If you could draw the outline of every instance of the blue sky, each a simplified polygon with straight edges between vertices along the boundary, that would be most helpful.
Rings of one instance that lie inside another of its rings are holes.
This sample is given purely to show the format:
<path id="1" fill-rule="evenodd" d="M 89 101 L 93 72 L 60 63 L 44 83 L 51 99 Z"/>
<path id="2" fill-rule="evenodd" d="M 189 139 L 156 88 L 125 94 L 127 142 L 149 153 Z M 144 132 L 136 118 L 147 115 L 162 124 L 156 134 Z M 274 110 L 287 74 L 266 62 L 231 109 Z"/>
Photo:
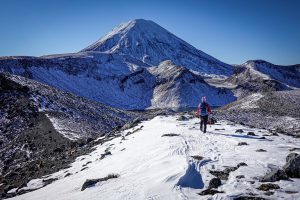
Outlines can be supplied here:
<path id="1" fill-rule="evenodd" d="M 164 0 L 109 0 L 105 1 L 77 0 L 0 0 L 0 56 L 17 55 L 31 55 L 36 56 L 59 53 L 76 52 L 84 48 L 98 39 L 117 25 L 132 19 L 142 18 L 152 20 L 199 49 L 229 64 L 239 64 L 251 59 L 263 59 L 276 64 L 293 64 L 300 63 L 300 0 L 174 0 L 170 1 Z"/>

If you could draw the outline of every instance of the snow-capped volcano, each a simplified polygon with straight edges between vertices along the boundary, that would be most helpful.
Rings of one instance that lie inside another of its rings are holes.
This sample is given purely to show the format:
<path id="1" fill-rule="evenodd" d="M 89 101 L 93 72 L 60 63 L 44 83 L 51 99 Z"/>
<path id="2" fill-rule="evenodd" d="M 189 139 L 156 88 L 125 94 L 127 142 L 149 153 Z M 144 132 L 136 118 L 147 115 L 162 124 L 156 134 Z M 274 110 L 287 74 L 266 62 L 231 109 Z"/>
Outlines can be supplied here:
<path id="1" fill-rule="evenodd" d="M 239 66 L 232 66 L 224 63 L 204 53 L 171 33 L 157 24 L 149 20 L 137 19 L 120 25 L 96 42 L 78 53 L 73 53 L 57 55 L 50 55 L 39 57 L 0 57 L 0 72 L 5 71 L 17 75 L 21 75 L 92 100 L 120 109 L 133 109 L 187 107 L 196 107 L 201 96 L 207 96 L 212 105 L 221 106 L 233 101 L 238 97 L 244 96 L 250 93 L 289 89 L 295 87 L 300 87 L 299 65 L 291 66 L 278 66 L 262 61 L 251 61 Z M 211 84 L 216 81 L 221 84 Z"/>
<path id="2" fill-rule="evenodd" d="M 81 51 L 82 52 L 92 51 L 122 54 L 130 55 L 135 58 L 141 60 L 145 63 L 154 66 L 165 60 L 170 60 L 177 65 L 180 65 L 196 71 L 202 72 L 204 74 L 228 75 L 232 74 L 233 70 L 232 66 L 226 64 L 216 59 L 197 49 L 168 31 L 151 20 L 137 19 L 119 25 L 110 32 L 99 40 Z"/>

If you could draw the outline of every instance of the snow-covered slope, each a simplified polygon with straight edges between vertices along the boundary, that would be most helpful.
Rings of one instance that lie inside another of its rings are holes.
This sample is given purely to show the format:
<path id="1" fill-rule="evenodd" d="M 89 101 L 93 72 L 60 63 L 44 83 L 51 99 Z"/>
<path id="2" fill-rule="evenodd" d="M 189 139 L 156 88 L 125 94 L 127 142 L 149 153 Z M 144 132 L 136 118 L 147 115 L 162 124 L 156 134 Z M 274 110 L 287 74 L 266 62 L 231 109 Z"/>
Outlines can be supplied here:
<path id="1" fill-rule="evenodd" d="M 217 114 L 218 114 L 220 119 L 225 119 L 257 127 L 276 130 L 286 134 L 297 136 L 299 137 L 300 133 L 300 116 L 299 112 L 300 106 L 300 91 L 298 88 L 297 90 L 281 91 L 277 91 L 265 93 L 258 93 L 252 94 L 240 99 L 225 106 L 220 109 Z"/>
<path id="2" fill-rule="evenodd" d="M 48 117 L 59 132 L 70 139 L 74 139 L 92 137 L 97 137 L 106 133 L 119 126 L 121 126 L 137 117 L 137 114 L 116 109 L 110 107 L 60 90 L 33 80 L 18 76 L 7 74 L 0 74 L 3 78 L 11 81 L 24 87 L 28 88 L 29 99 L 37 111 L 46 113 Z"/>
<path id="3" fill-rule="evenodd" d="M 273 137 L 268 131 L 237 125 L 224 121 L 210 127 L 208 133 L 204 134 L 199 131 L 198 119 L 194 118 L 186 121 L 177 121 L 175 116 L 168 116 L 162 117 L 158 116 L 150 121 L 146 121 L 131 129 L 122 132 L 123 137 L 119 137 L 101 145 L 96 146 L 94 151 L 87 155 L 78 157 L 71 167 L 46 177 L 32 180 L 18 191 L 42 188 L 14 198 L 14 200 L 38 200 L 42 199 L 71 200 L 75 199 L 80 200 L 87 199 L 91 200 L 102 199 L 124 200 L 129 199 L 200 199 L 231 200 L 242 196 L 246 196 L 259 199 L 300 199 L 299 193 L 300 179 L 283 180 L 275 182 L 280 188 L 267 192 L 256 189 L 262 184 L 259 179 L 271 169 L 282 167 L 285 163 L 285 159 L 292 149 L 300 146 L 300 142 L 291 137 L 282 135 Z M 228 179 L 222 180 L 221 186 L 215 190 L 225 192 L 217 194 L 200 196 L 198 193 L 208 188 L 209 182 L 214 176 L 210 172 L 236 166 L 240 163 L 246 163 L 229 173 Z M 105 177 L 109 174 L 119 174 L 115 178 L 94 183 L 81 192 L 82 186 L 87 179 L 96 179 Z M 49 185 L 42 187 L 48 179 L 59 179 Z M 254 132 L 255 136 L 246 135 L 248 131 Z M 239 142 L 245 142 L 249 145 L 239 146 Z M 236 133 L 237 129 L 242 129 L 245 133 Z M 16 187 L 9 192 L 16 192 Z M 173 133 L 173 137 L 165 135 Z"/>
<path id="4" fill-rule="evenodd" d="M 96 42 L 80 52 L 95 51 L 100 52 L 115 53 L 129 55 L 146 63 L 153 66 L 157 66 L 161 62 L 165 60 L 170 60 L 177 65 L 183 66 L 190 69 L 200 72 L 209 76 L 218 75 L 222 75 L 226 76 L 231 75 L 233 71 L 233 67 L 222 62 L 206 54 L 187 43 L 152 21 L 141 19 L 136 19 L 120 25 Z"/>
<path id="5" fill-rule="evenodd" d="M 213 105 L 223 105 L 235 100 L 231 91 L 210 86 L 204 82 L 202 77 L 193 73 L 185 67 L 176 66 L 171 62 L 167 61 L 158 66 L 152 67 L 142 63 L 135 65 L 136 59 L 126 56 L 120 56 L 116 54 L 97 53 L 87 53 L 53 56 L 38 58 L 13 58 L 10 60 L 2 60 L 3 65 L 0 66 L 4 71 L 20 75 L 36 80 L 77 95 L 114 107 L 124 109 L 136 109 L 176 107 L 196 107 L 199 102 L 201 95 L 207 95 Z M 88 55 L 93 55 L 94 60 L 89 59 Z M 177 74 L 176 78 L 172 77 Z"/>
<path id="6" fill-rule="evenodd" d="M 274 65 L 265 61 L 261 60 L 252 60 L 240 65 L 235 65 L 235 73 L 226 79 L 217 79 L 219 78 L 205 79 L 211 85 L 218 87 L 222 86 L 231 89 L 234 93 L 236 97 L 241 98 L 253 93 L 268 92 L 276 91 L 289 90 L 300 88 L 300 65 L 282 66 Z"/>
<path id="7" fill-rule="evenodd" d="M 253 75 L 256 74 L 259 76 L 263 77 L 265 79 L 273 79 L 281 83 L 289 86 L 294 87 L 300 88 L 300 65 L 281 66 L 277 65 L 261 60 L 251 60 L 241 65 L 241 66 L 251 70 Z"/>
<path id="8" fill-rule="evenodd" d="M 153 97 L 151 101 L 153 107 L 163 107 L 167 106 L 172 107 L 195 107 L 199 104 L 201 96 L 206 96 L 210 104 L 214 106 L 218 106 L 226 104 L 231 102 L 236 99 L 231 91 L 227 89 L 223 88 L 218 88 L 210 85 L 205 82 L 202 76 L 195 74 L 189 70 L 183 67 L 174 65 L 171 61 L 163 61 L 159 66 L 150 68 L 149 70 L 156 78 L 156 85 L 153 92 Z"/>
<path id="9" fill-rule="evenodd" d="M 294 87 L 299 88 L 300 86 L 300 65 L 281 66 L 272 64 L 262 60 L 251 60 L 241 65 L 236 66 L 235 74 L 228 78 L 227 81 L 246 88 L 247 86 L 252 87 L 250 86 L 256 87 L 262 91 L 267 89 L 272 90 L 282 90 L 293 89 Z"/>

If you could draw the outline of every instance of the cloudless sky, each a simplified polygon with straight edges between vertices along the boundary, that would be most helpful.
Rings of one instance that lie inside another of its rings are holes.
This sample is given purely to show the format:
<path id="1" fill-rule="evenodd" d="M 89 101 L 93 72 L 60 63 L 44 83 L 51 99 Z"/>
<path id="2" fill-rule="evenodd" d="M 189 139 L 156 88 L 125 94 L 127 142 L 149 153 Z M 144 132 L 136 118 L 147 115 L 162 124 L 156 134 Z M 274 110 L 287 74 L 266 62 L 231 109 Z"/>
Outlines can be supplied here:
<path id="1" fill-rule="evenodd" d="M 49 54 L 76 52 L 84 48 L 97 40 L 120 23 L 139 18 L 152 20 L 192 45 L 224 62 L 231 64 L 239 64 L 251 59 L 262 59 L 273 63 L 286 65 L 300 63 L 300 0 L 169 0 L 91 0 L 0 0 L 0 56 L 19 55 L 39 56 Z"/>

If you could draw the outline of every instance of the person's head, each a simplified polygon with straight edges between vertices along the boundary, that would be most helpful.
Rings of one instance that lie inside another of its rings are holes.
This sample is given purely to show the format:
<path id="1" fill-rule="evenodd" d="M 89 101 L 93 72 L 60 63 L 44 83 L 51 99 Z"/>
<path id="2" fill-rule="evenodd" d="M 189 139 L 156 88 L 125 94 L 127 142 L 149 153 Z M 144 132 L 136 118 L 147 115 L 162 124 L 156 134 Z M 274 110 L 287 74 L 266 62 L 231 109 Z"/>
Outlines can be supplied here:
<path id="1" fill-rule="evenodd" d="M 204 96 L 202 96 L 202 102 L 206 102 L 206 97 Z"/>

